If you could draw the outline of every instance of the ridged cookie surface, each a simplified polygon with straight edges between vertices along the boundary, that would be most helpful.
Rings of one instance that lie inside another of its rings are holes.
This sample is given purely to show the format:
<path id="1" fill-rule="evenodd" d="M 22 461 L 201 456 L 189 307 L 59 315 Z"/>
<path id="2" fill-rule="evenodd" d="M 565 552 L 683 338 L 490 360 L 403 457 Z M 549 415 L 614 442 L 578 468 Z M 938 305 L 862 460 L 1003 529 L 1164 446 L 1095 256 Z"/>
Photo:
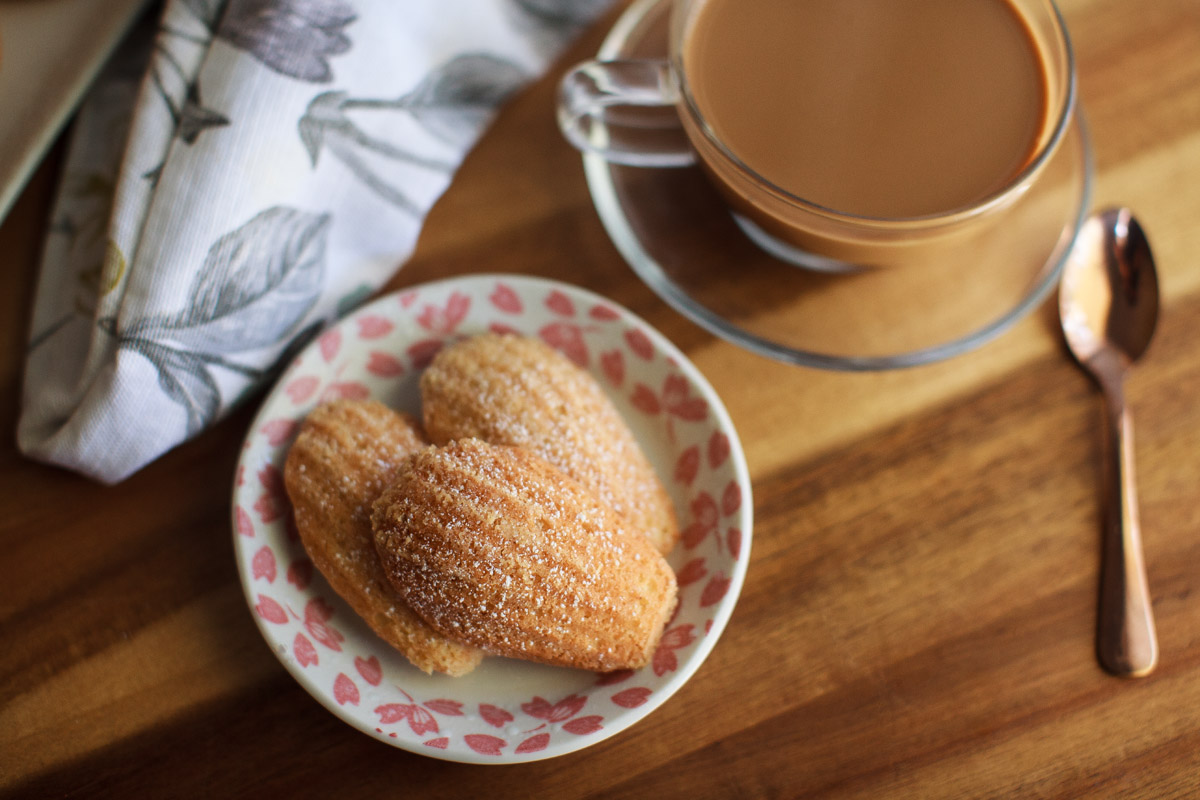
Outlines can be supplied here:
<path id="1" fill-rule="evenodd" d="M 411 607 L 439 631 L 493 653 L 557 665 L 601 671 L 643 667 L 650 659 L 676 601 L 676 579 L 669 565 L 648 540 L 587 489 L 539 457 L 523 450 L 468 439 L 421 451 L 400 470 L 393 485 L 376 502 L 373 520 L 377 547 L 389 578 Z"/>
<path id="2" fill-rule="evenodd" d="M 440 352 L 420 379 L 425 428 L 433 443 L 441 445 L 456 439 L 474 437 L 493 444 L 520 446 L 536 453 L 591 490 L 647 536 L 663 555 L 670 551 L 679 537 L 678 525 L 671 500 L 625 422 L 591 375 L 539 340 L 515 335 L 484 334 L 457 343 Z"/>
<path id="3" fill-rule="evenodd" d="M 283 475 L 302 543 L 316 567 L 335 590 L 375 632 L 425 672 L 437 671 L 455 675 L 465 674 L 477 665 L 483 655 L 477 650 L 439 635 L 408 607 L 387 580 L 374 545 L 370 516 L 372 505 L 403 463 L 413 452 L 427 445 L 412 418 L 398 413 L 380 403 L 342 400 L 319 406 L 309 414 L 287 456 Z"/>

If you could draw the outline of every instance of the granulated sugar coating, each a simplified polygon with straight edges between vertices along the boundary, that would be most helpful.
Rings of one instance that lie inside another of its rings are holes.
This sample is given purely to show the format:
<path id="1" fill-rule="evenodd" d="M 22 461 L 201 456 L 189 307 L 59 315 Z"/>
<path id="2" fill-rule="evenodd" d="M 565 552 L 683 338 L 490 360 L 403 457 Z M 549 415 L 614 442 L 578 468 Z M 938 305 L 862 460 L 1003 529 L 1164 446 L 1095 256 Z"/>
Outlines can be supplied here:
<path id="1" fill-rule="evenodd" d="M 662 554 L 669 553 L 679 536 L 677 520 L 669 496 L 626 424 L 592 376 L 538 339 L 514 335 L 484 334 L 457 343 L 440 352 L 420 380 L 425 428 L 435 445 L 473 436 L 493 444 L 519 446 L 534 452 L 582 484 L 629 521 L 633 528 L 644 533 Z"/>
<path id="2" fill-rule="evenodd" d="M 375 549 L 370 518 L 371 507 L 402 464 L 413 452 L 427 445 L 414 420 L 377 402 L 340 400 L 317 407 L 306 419 L 287 457 L 283 476 L 302 543 L 316 567 L 344 600 L 385 640 L 425 672 L 437 671 L 459 676 L 472 670 L 482 658 L 480 651 L 448 639 L 435 631 L 410 609 L 389 584 Z"/>
<path id="3" fill-rule="evenodd" d="M 408 604 L 436 630 L 496 654 L 598 671 L 638 668 L 648 663 L 677 598 L 674 572 L 650 542 L 595 494 L 538 456 L 519 448 L 491 445 L 476 439 L 461 439 L 447 446 L 423 449 L 406 464 L 376 504 L 373 519 L 377 549 L 389 579 Z"/>

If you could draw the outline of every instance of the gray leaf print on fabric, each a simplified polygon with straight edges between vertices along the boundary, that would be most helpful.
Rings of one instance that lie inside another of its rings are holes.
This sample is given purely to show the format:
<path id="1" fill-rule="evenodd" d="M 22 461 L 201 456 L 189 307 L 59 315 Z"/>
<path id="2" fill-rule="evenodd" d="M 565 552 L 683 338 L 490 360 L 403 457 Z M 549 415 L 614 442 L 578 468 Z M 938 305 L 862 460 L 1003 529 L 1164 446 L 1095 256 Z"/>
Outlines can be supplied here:
<path id="1" fill-rule="evenodd" d="M 276 206 L 262 212 L 241 227 L 217 240 L 211 247 L 192 289 L 192 306 L 166 323 L 174 338 L 194 349 L 215 353 L 262 348 L 279 342 L 310 310 L 318 298 L 323 281 L 326 243 L 331 217 Z"/>
<path id="2" fill-rule="evenodd" d="M 525 82 L 528 76 L 517 64 L 490 54 L 465 54 L 448 62 L 432 72 L 411 92 L 400 99 L 397 105 L 406 109 L 427 128 L 446 141 L 464 146 L 474 141 L 487 123 L 491 114 L 508 96 Z"/>
<path id="3" fill-rule="evenodd" d="M 343 0 L 230 0 L 217 35 L 234 46 L 248 53 L 276 72 L 293 78 L 316 83 L 328 83 L 334 78 L 327 58 L 349 52 L 353 43 L 342 30 L 357 18 L 352 7 Z"/>
<path id="4" fill-rule="evenodd" d="M 214 29 L 227 0 L 182 0 L 183 4 L 193 15 L 204 23 L 210 29 Z"/>
<path id="5" fill-rule="evenodd" d="M 404 191 L 385 180 L 369 163 L 368 156 L 372 155 L 436 171 L 448 173 L 453 170 L 453 164 L 445 160 L 427 158 L 410 152 L 362 131 L 347 115 L 347 111 L 357 109 L 399 109 L 395 101 L 382 101 L 349 98 L 346 92 L 325 92 L 313 99 L 298 123 L 298 131 L 315 167 L 322 149 L 327 149 L 350 169 L 355 176 L 386 201 L 415 216 L 419 216 L 423 210 Z"/>
<path id="6" fill-rule="evenodd" d="M 298 133 L 315 167 L 322 151 L 329 150 L 361 181 L 388 202 L 414 215 L 423 215 L 424 209 L 401 188 L 385 179 L 370 162 L 373 157 L 449 174 L 454 170 L 456 161 L 428 157 L 364 131 L 349 116 L 350 112 L 402 113 L 408 115 L 453 148 L 463 150 L 477 138 L 497 105 L 526 81 L 527 75 L 513 62 L 487 54 L 468 54 L 457 57 L 432 72 L 410 92 L 397 99 L 355 98 L 342 91 L 324 92 L 313 99 L 298 123 Z"/>
<path id="7" fill-rule="evenodd" d="M 189 89 L 187 98 L 179 113 L 177 133 L 182 140 L 188 144 L 194 144 L 200 133 L 209 128 L 226 126 L 230 124 L 229 118 L 215 110 L 204 107 L 200 99 L 198 86 L 193 84 Z"/>
<path id="8" fill-rule="evenodd" d="M 283 345 L 319 299 L 324 276 L 325 252 L 331 217 L 327 214 L 314 214 L 283 207 L 272 207 L 214 242 L 191 289 L 191 305 L 177 314 L 141 318 L 118 332 L 111 318 L 100 321 L 103 328 L 117 336 L 120 347 L 140 353 L 158 369 L 159 383 L 169 397 L 184 407 L 188 416 L 188 434 L 197 432 L 215 417 L 220 408 L 220 393 L 209 369 L 217 365 L 257 381 L 267 372 L 229 360 L 228 355 Z"/>
<path id="9" fill-rule="evenodd" d="M 187 432 L 189 436 L 199 432 L 218 415 L 220 404 L 220 392 L 202 357 L 194 353 L 176 350 L 150 341 L 142 340 L 134 347 L 156 365 L 158 372 L 158 382 L 168 397 L 183 407 L 187 414 Z"/>
<path id="10" fill-rule="evenodd" d="M 512 0 L 522 11 L 549 26 L 566 29 L 580 28 L 592 21 L 612 5 L 612 0 Z"/>
<path id="11" fill-rule="evenodd" d="M 154 43 L 154 52 L 147 74 L 171 121 L 174 135 L 191 146 L 205 130 L 230 125 L 230 120 L 224 114 L 203 104 L 198 83 L 199 72 L 212 40 L 216 21 L 224 7 L 224 0 L 184 0 L 179 6 L 169 5 Z M 142 175 L 154 185 L 160 179 L 169 147 L 168 140 L 163 149 L 163 160 Z M 178 7 L 185 11 L 176 13 Z"/>

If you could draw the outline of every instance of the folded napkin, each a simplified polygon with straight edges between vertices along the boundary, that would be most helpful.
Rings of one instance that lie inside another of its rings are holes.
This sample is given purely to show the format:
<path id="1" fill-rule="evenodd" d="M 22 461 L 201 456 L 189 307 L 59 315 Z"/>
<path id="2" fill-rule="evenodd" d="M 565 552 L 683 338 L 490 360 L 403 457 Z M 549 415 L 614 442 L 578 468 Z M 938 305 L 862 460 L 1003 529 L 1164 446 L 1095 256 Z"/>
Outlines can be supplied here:
<path id="1" fill-rule="evenodd" d="M 271 376 L 297 345 L 372 294 L 410 255 L 426 214 L 505 96 L 542 71 L 568 40 L 607 8 L 612 0 L 168 0 L 159 25 L 132 37 L 108 66 L 77 117 L 37 284 L 18 441 L 25 454 L 80 471 L 103 482 L 116 482 L 211 424 Z"/>

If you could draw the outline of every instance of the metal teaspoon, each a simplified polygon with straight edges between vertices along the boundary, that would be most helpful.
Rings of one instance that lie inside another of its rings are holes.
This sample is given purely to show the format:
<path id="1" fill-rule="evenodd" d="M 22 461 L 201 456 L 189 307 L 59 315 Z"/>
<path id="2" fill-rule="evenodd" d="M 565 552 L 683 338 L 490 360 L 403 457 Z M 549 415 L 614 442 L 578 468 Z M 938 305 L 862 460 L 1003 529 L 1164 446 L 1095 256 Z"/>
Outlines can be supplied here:
<path id="1" fill-rule="evenodd" d="M 1107 404 L 1107 446 L 1104 484 L 1105 508 L 1096 653 L 1103 668 L 1116 675 L 1135 678 L 1150 673 L 1157 663 L 1158 647 L 1143 559 L 1135 480 L 1132 419 L 1124 399 L 1123 379 L 1130 366 L 1144 353 L 1155 329 L 1159 305 L 1157 277 L 1152 253 L 1142 229 L 1128 208 L 1099 211 L 1086 220 L 1064 269 L 1059 296 L 1061 322 L 1070 351 L 1101 387 Z"/>

